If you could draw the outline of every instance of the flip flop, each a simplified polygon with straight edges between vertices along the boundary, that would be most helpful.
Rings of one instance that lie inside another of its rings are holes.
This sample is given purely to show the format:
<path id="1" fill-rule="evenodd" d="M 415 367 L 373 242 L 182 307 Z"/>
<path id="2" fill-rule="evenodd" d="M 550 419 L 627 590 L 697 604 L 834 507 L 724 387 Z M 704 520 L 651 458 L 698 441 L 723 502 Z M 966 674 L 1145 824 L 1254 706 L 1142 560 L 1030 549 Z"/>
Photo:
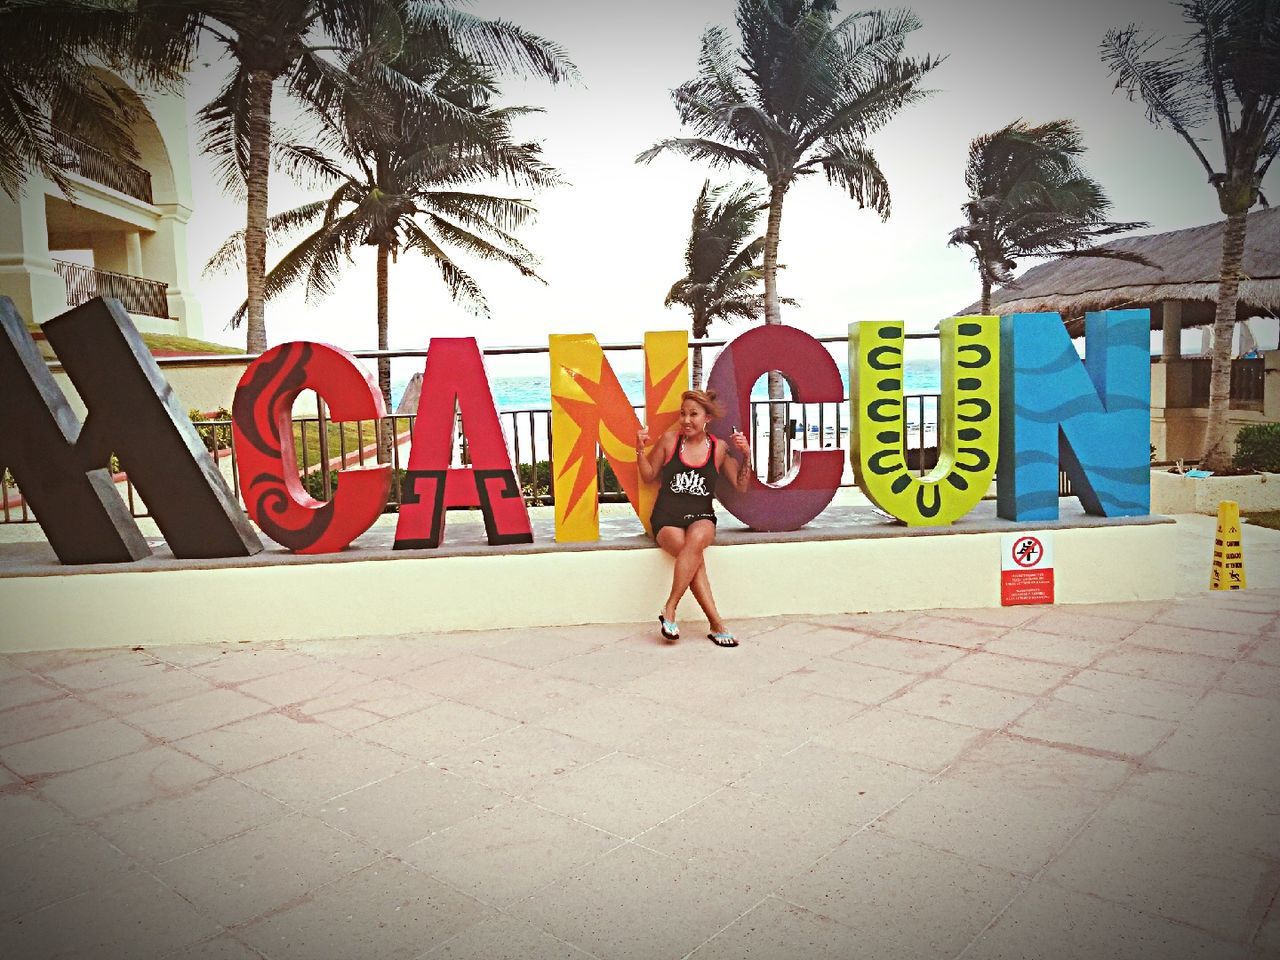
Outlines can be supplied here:
<path id="1" fill-rule="evenodd" d="M 708 639 L 718 646 L 725 647 L 735 647 L 740 645 L 732 633 L 724 632 L 716 632 L 707 634 Z"/>
<path id="2" fill-rule="evenodd" d="M 660 624 L 660 631 L 663 638 L 669 642 L 673 642 L 680 639 L 679 627 L 675 621 L 667 620 L 661 612 L 658 617 Z"/>

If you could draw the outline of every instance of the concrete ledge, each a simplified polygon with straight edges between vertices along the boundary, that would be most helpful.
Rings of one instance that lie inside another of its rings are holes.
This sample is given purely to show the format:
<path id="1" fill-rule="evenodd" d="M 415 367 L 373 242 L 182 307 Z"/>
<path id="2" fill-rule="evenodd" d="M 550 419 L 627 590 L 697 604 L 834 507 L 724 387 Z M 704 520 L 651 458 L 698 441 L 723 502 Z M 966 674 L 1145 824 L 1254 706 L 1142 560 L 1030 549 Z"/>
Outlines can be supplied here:
<path id="1" fill-rule="evenodd" d="M 1266 473 L 1238 476 L 1217 476 L 1194 478 L 1170 473 L 1166 470 L 1153 470 L 1151 474 L 1151 508 L 1154 513 L 1169 514 L 1198 513 L 1216 517 L 1220 501 L 1235 500 L 1242 511 L 1269 511 L 1280 510 L 1280 474 Z"/>
<path id="2" fill-rule="evenodd" d="M 576 545 L 535 544 L 523 553 L 492 549 L 405 553 L 349 551 L 335 558 L 257 558 L 211 565 L 161 559 L 120 567 L 73 568 L 37 563 L 6 569 L 0 577 L 0 606 L 5 610 L 0 652 L 163 643 L 334 638 L 343 636 L 654 620 L 670 584 L 671 560 L 640 537 L 624 544 Z M 1052 532 L 1059 603 L 1119 602 L 1173 597 L 1177 573 L 1175 526 L 1161 517 L 1110 523 L 1091 519 L 1086 525 L 977 523 L 945 530 L 912 530 L 884 524 L 863 533 L 820 532 L 821 539 L 764 540 L 762 535 L 725 529 L 723 541 L 708 551 L 708 568 L 719 606 L 728 618 L 999 605 L 1001 535 L 1011 530 Z M 694 636 L 702 617 L 690 596 L 679 611 Z"/>

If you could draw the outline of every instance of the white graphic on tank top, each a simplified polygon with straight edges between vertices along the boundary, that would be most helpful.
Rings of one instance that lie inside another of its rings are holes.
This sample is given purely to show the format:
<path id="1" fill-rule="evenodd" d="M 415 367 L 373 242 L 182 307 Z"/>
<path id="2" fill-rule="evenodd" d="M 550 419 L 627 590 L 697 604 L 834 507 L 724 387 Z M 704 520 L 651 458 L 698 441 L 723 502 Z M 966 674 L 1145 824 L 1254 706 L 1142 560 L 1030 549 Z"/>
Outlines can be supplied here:
<path id="1" fill-rule="evenodd" d="M 688 494 L 698 496 L 709 496 L 710 492 L 707 488 L 704 478 L 694 469 L 672 475 L 669 487 L 670 491 L 675 494 Z"/>

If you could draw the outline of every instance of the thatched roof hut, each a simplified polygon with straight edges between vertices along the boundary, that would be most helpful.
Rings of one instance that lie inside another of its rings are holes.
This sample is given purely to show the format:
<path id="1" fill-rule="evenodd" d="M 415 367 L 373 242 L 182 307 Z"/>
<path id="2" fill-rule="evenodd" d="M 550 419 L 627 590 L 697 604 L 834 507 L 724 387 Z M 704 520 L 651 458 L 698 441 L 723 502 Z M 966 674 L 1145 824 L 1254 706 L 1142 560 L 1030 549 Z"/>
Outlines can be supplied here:
<path id="1" fill-rule="evenodd" d="M 1150 308 L 1153 330 L 1163 327 L 1167 304 L 1179 304 L 1180 327 L 1213 323 L 1217 296 L 1224 220 L 1212 224 L 1166 233 L 1126 238 L 1107 243 L 1106 247 L 1143 254 L 1154 266 L 1101 258 L 1061 258 L 1031 268 L 1014 282 L 992 294 L 992 314 L 1057 311 L 1075 336 L 1083 332 L 1083 315 L 1089 311 L 1142 307 Z M 1280 209 L 1270 208 L 1249 213 L 1237 319 L 1280 314 Z M 981 306 L 976 300 L 956 315 L 976 314 Z"/>

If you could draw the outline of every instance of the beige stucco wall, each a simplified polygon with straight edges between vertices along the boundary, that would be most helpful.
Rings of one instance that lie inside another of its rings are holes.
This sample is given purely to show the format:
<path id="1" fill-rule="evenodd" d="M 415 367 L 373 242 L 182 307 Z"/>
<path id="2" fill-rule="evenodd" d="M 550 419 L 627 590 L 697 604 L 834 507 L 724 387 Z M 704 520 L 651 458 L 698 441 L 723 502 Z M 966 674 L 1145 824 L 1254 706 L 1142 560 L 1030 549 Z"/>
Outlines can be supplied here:
<path id="1" fill-rule="evenodd" d="M 184 411 L 197 410 L 206 413 L 222 408 L 231 409 L 236 386 L 247 367 L 247 362 L 238 363 L 165 365 L 160 369 L 177 396 Z M 55 381 L 62 390 L 76 416 L 83 421 L 88 410 L 66 372 L 57 364 L 50 368 Z"/>
<path id="2" fill-rule="evenodd" d="M 231 409 L 236 386 L 247 367 L 247 362 L 233 364 L 165 366 L 160 368 L 186 410 L 196 409 L 202 412 L 212 412 L 222 408 Z"/>
<path id="3" fill-rule="evenodd" d="M 66 289 L 63 279 L 56 273 L 49 247 L 43 191 L 30 183 L 16 200 L 0 190 L 0 294 L 11 298 L 19 314 L 28 322 L 40 322 L 50 319 L 66 309 Z"/>
<path id="4" fill-rule="evenodd" d="M 1191 364 L 1176 360 L 1152 364 L 1151 441 L 1155 448 L 1154 456 L 1157 461 L 1198 460 L 1202 451 L 1208 415 L 1207 408 L 1189 407 L 1191 395 Z M 1252 424 L 1280 421 L 1280 351 L 1266 351 L 1264 355 L 1264 398 L 1261 410 L 1232 410 L 1229 414 L 1229 428 L 1233 452 L 1235 436 L 1242 427 Z"/>
<path id="5" fill-rule="evenodd" d="M 1151 441 L 1156 448 L 1154 456 L 1157 461 L 1198 460 L 1202 452 L 1208 416 L 1208 408 L 1158 409 L 1153 407 Z M 1272 421 L 1262 411 L 1232 410 L 1229 414 L 1228 420 L 1231 448 L 1234 453 L 1236 435 L 1244 426 Z"/>
<path id="6" fill-rule="evenodd" d="M 387 555 L 365 561 L 73 574 L 0 578 L 0 605 L 6 612 L 0 651 L 196 641 L 298 639 L 582 623 L 648 622 L 656 618 L 655 598 L 666 594 L 671 574 L 670 559 L 654 548 L 568 552 L 419 557 Z M 999 605 L 1001 533 L 985 533 L 715 546 L 707 552 L 719 607 L 741 617 Z M 1175 527 L 1171 522 L 1053 530 L 1059 603 L 1147 600 L 1172 597 L 1176 580 Z M 678 611 L 692 625 L 700 620 L 691 598 Z M 590 589 L 565 590 L 570 584 L 590 584 Z"/>

